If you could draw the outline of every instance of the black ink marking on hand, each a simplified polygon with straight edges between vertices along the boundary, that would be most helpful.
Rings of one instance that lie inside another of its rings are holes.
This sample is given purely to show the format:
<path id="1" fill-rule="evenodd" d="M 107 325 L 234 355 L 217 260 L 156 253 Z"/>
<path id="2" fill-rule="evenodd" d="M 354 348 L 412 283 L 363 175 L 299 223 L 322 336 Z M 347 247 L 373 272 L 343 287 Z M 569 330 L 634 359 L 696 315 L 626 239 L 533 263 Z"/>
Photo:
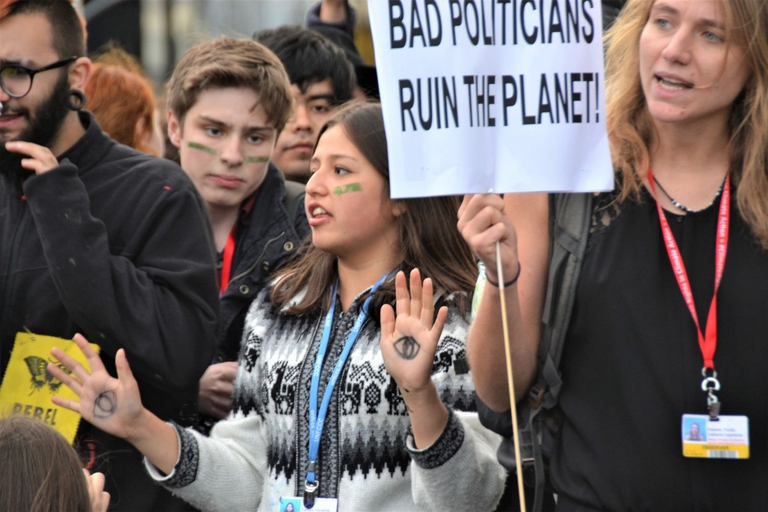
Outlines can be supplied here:
<path id="1" fill-rule="evenodd" d="M 93 416 L 98 419 L 106 419 L 114 415 L 117 409 L 117 401 L 116 394 L 112 391 L 104 391 L 94 400 L 94 407 Z"/>
<path id="2" fill-rule="evenodd" d="M 412 360 L 416 358 L 420 350 L 420 345 L 412 336 L 405 336 L 398 339 L 394 344 L 394 348 L 400 357 L 406 360 Z"/>

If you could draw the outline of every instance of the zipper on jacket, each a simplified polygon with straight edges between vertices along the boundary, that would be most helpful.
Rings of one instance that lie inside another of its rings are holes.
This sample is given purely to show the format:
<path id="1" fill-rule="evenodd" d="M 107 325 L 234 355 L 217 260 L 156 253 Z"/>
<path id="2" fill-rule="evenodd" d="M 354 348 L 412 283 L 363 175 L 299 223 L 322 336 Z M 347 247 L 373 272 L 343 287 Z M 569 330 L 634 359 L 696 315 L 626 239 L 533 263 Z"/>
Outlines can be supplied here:
<path id="1" fill-rule="evenodd" d="M 286 232 L 284 231 L 272 239 L 267 241 L 258 257 L 251 266 L 244 271 L 237 275 L 231 278 L 227 284 L 228 289 L 230 284 L 250 274 L 262 260 L 266 252 L 270 245 L 278 240 L 284 236 Z"/>

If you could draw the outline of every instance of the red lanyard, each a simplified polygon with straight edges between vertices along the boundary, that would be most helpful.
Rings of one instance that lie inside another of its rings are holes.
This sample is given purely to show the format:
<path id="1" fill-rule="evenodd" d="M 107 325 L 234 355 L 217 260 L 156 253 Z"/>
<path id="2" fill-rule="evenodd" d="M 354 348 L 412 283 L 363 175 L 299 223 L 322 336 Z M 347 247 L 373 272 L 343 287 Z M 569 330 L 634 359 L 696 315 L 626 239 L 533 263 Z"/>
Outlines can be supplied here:
<path id="1" fill-rule="evenodd" d="M 236 225 L 233 225 L 226 242 L 223 255 L 222 269 L 220 279 L 220 296 L 223 296 L 229 283 L 231 271 L 232 261 L 235 249 L 235 231 Z"/>
<path id="2" fill-rule="evenodd" d="M 708 315 L 705 335 L 702 335 L 694 302 L 691 287 L 681 255 L 665 215 L 659 201 L 657 199 L 657 208 L 665 244 L 673 270 L 684 299 L 696 326 L 700 348 L 704 359 L 704 365 L 706 369 L 714 370 L 714 358 L 717 342 L 717 293 L 721 280 L 726 259 L 729 231 L 730 209 L 730 176 L 727 175 L 724 183 L 717 224 L 715 264 L 715 283 L 713 296 Z M 657 197 L 652 171 L 648 172 L 648 181 L 655 197 Z"/>

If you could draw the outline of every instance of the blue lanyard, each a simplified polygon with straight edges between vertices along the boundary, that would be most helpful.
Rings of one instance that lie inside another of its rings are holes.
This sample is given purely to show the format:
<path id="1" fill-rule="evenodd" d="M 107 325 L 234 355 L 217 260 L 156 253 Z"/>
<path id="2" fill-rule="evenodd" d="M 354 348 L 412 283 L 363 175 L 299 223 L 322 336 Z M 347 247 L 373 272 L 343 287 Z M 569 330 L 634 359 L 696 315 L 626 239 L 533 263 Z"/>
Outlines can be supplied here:
<path id="1" fill-rule="evenodd" d="M 388 273 L 376 282 L 370 290 L 371 295 L 367 298 L 362 307 L 326 386 L 319 412 L 317 407 L 319 391 L 320 374 L 330 340 L 335 308 L 337 283 L 331 288 L 331 306 L 326 316 L 320 345 L 313 368 L 310 391 L 309 418 L 309 459 L 305 489 L 305 504 L 309 509 L 314 503 L 314 495 L 319 483 L 315 477 L 316 463 L 326 415 L 333 390 L 351 350 L 367 317 L 368 308 L 372 295 L 390 273 Z M 311 501 L 311 506 L 307 501 Z"/>

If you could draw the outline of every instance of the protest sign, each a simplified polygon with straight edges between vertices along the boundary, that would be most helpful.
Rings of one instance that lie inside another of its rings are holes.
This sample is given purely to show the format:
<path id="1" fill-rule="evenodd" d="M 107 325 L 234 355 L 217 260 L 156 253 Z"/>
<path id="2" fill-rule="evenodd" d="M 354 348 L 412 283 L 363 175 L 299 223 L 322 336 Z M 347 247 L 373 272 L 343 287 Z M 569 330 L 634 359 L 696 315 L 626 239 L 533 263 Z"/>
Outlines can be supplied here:
<path id="1" fill-rule="evenodd" d="M 397 198 L 486 192 L 583 191 L 607 190 L 613 188 L 613 176 L 605 127 L 601 8 L 599 0 L 369 0 L 368 5 L 388 143 L 392 195 Z"/>
<path id="2" fill-rule="evenodd" d="M 73 443 L 81 420 L 80 414 L 64 407 L 54 404 L 51 399 L 55 395 L 74 401 L 79 400 L 79 396 L 51 374 L 47 367 L 49 363 L 53 363 L 67 373 L 71 373 L 50 355 L 51 348 L 57 347 L 79 363 L 90 373 L 90 368 L 85 356 L 71 339 L 65 339 L 26 332 L 21 332 L 16 335 L 0 390 L 0 418 L 12 415 L 21 415 L 31 417 L 48 424 L 64 436 L 68 442 Z M 100 346 L 90 343 L 95 352 L 100 352 Z"/>

